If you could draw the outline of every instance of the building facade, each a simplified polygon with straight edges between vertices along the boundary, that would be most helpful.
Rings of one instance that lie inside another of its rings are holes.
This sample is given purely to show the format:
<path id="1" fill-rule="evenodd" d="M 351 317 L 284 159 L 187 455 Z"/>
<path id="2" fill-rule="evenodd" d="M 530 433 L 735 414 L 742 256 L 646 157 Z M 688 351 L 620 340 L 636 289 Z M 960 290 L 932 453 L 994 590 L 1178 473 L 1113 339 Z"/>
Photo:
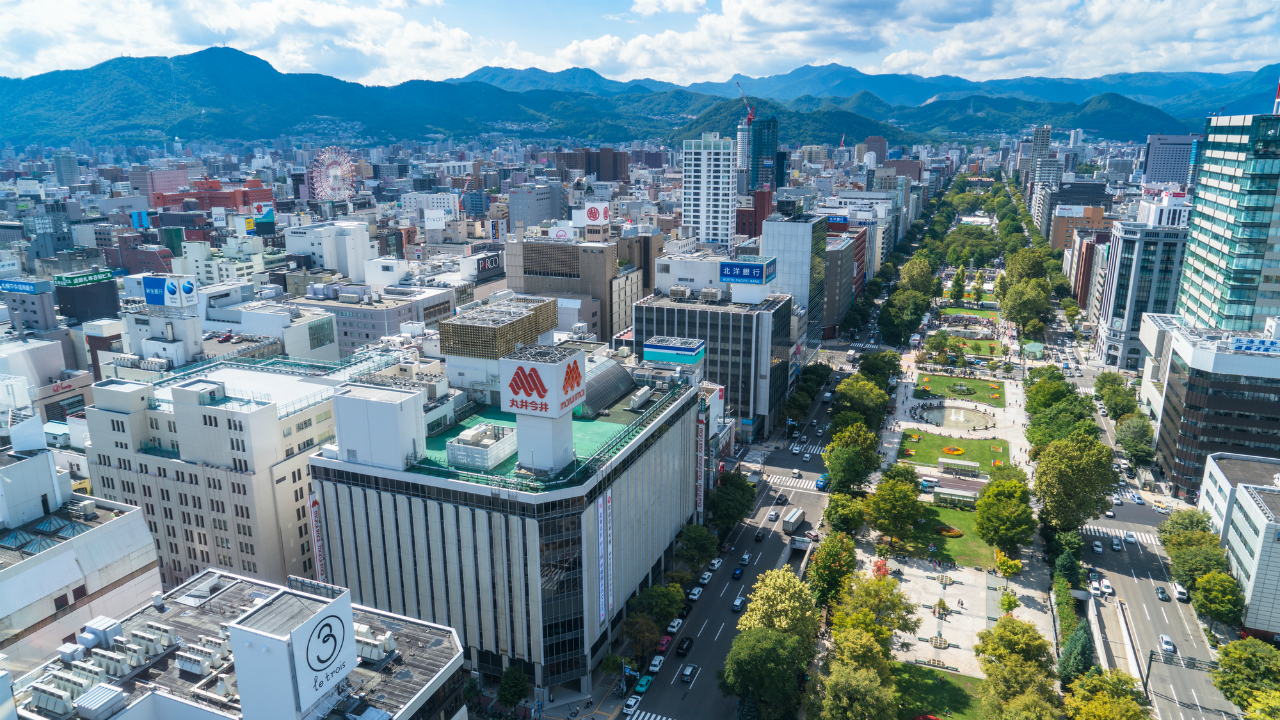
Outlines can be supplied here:
<path id="1" fill-rule="evenodd" d="M 682 214 L 682 228 L 698 241 L 727 243 L 734 231 L 736 222 L 735 141 L 731 139 L 721 139 L 718 133 L 704 133 L 701 139 L 684 141 L 683 187 L 681 196 Z"/>
<path id="2" fill-rule="evenodd" d="M 1201 136 L 1194 134 L 1186 135 L 1149 135 L 1147 139 L 1143 177 L 1144 182 L 1155 183 L 1187 183 L 1191 168 L 1195 144 Z"/>
<path id="3" fill-rule="evenodd" d="M 1105 287 L 1098 315 L 1095 352 L 1107 365 L 1133 371 L 1142 367 L 1142 344 L 1139 337 L 1143 315 L 1147 313 L 1164 314 L 1174 312 L 1187 237 L 1187 228 L 1154 226 L 1138 223 L 1117 221 L 1112 228 Z"/>
<path id="4" fill-rule="evenodd" d="M 804 341 L 806 358 L 817 351 L 823 338 L 827 264 L 827 226 L 826 215 L 799 214 L 787 217 L 779 213 L 766 220 L 760 243 L 760 254 L 777 258 L 777 281 L 773 286 L 777 291 L 793 296 L 793 313 L 804 313 Z"/>

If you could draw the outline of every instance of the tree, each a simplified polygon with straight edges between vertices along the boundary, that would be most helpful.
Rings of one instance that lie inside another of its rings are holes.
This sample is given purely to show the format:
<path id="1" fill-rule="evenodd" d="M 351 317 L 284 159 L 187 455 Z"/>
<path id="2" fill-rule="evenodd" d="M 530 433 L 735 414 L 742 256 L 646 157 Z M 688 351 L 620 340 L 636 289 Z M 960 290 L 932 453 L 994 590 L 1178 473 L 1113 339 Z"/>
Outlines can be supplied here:
<path id="1" fill-rule="evenodd" d="M 1081 623 L 1068 639 L 1058 660 L 1057 667 L 1059 676 L 1064 686 L 1068 685 L 1095 665 L 1095 650 L 1089 625 Z"/>
<path id="2" fill-rule="evenodd" d="M 959 306 L 962 302 L 965 288 L 962 271 L 958 271 L 948 291 L 948 297 L 954 305 Z"/>
<path id="3" fill-rule="evenodd" d="M 885 480 L 904 483 L 918 487 L 920 482 L 915 467 L 911 465 L 903 463 L 896 463 L 886 469 L 882 475 L 882 479 Z"/>
<path id="4" fill-rule="evenodd" d="M 1203 510 L 1186 509 L 1173 511 L 1158 527 L 1158 536 L 1163 544 L 1168 545 L 1175 536 L 1189 532 L 1200 532 L 1209 533 L 1211 530 L 1208 512 Z"/>
<path id="5" fill-rule="evenodd" d="M 860 422 L 855 424 L 837 433 L 822 455 L 829 476 L 831 491 L 848 494 L 865 486 L 872 472 L 879 466 L 880 458 L 878 451 L 879 438 Z"/>
<path id="6" fill-rule="evenodd" d="M 1079 562 L 1075 556 L 1068 552 L 1064 552 L 1058 556 L 1055 562 L 1055 574 L 1065 579 L 1073 587 L 1078 586 L 1080 582 L 1080 569 Z"/>
<path id="7" fill-rule="evenodd" d="M 1132 676 L 1118 669 L 1101 670 L 1095 667 L 1075 680 L 1069 687 L 1070 693 L 1066 699 L 1066 708 L 1069 717 L 1073 717 L 1088 702 L 1099 697 L 1108 697 L 1130 700 L 1141 707 L 1149 704 L 1144 694 L 1137 689 L 1138 681 Z"/>
<path id="8" fill-rule="evenodd" d="M 464 701 L 469 707 L 478 698 L 482 690 L 479 683 L 475 678 L 470 678 L 464 686 L 462 692 Z"/>
<path id="9" fill-rule="evenodd" d="M 822 705 L 822 720 L 892 720 L 897 717 L 897 708 L 894 699 L 893 685 L 886 685 L 883 680 L 874 670 L 845 663 L 836 663 L 822 682 L 824 694 Z"/>
<path id="10" fill-rule="evenodd" d="M 758 578 L 749 596 L 750 601 L 738 624 L 738 630 L 745 631 L 754 628 L 770 628 L 797 636 L 810 648 L 819 628 L 819 614 L 809 587 L 788 568 L 767 571 Z"/>
<path id="11" fill-rule="evenodd" d="M 829 496 L 828 504 L 824 514 L 828 525 L 835 531 L 843 533 L 856 534 L 865 521 L 863 503 L 857 499 L 842 493 L 834 493 Z"/>
<path id="12" fill-rule="evenodd" d="M 1109 388 L 1103 392 L 1103 403 L 1111 417 L 1119 418 L 1135 412 L 1138 407 L 1132 391 L 1126 388 Z"/>
<path id="13" fill-rule="evenodd" d="M 1007 261 L 1007 273 L 1011 283 L 1016 284 L 1027 279 L 1046 278 L 1048 275 L 1043 254 L 1035 250 L 1026 250 L 1015 254 Z"/>
<path id="14" fill-rule="evenodd" d="M 1081 528 L 1088 520 L 1099 516 L 1111 507 L 1110 493 L 1117 483 L 1117 474 L 1112 468 L 1112 451 L 1095 439 L 1074 434 L 1068 438 L 1051 443 L 1040 453 L 1035 482 L 1034 494 L 1042 505 L 1039 512 L 1040 521 L 1058 530 L 1069 530 Z"/>
<path id="15" fill-rule="evenodd" d="M 607 675 L 616 675 L 622 672 L 627 665 L 627 661 L 620 656 L 609 653 L 600 661 L 599 669 Z"/>
<path id="16" fill-rule="evenodd" d="M 884 682 L 892 679 L 893 665 L 883 648 L 872 635 L 859 628 L 838 628 L 832 632 L 832 642 L 827 659 L 831 662 L 849 664 L 874 670 Z"/>
<path id="17" fill-rule="evenodd" d="M 1060 714 L 1058 710 L 1048 698 L 1034 692 L 1026 692 L 1010 700 L 1003 709 L 1001 720 L 1059 720 Z"/>
<path id="18" fill-rule="evenodd" d="M 997 552 L 996 565 L 1001 575 L 1007 579 L 1012 576 L 1021 573 L 1023 568 L 1021 561 L 1012 558 L 998 551 Z"/>
<path id="19" fill-rule="evenodd" d="M 1049 697 L 1054 695 L 1052 676 L 1046 671 L 1041 670 L 1037 665 L 1016 655 L 1012 655 L 1000 660 L 980 658 L 980 664 L 987 679 L 984 702 L 987 707 L 989 717 L 1001 717 L 1005 705 L 1014 699 L 1025 694 Z M 1012 616 L 1003 616 L 1000 621 L 1013 620 Z"/>
<path id="20" fill-rule="evenodd" d="M 934 282 L 933 270 L 928 261 L 922 254 L 918 254 L 902 266 L 900 273 L 900 286 L 927 295 L 931 294 Z"/>
<path id="21" fill-rule="evenodd" d="M 1151 423 L 1145 416 L 1137 415 L 1124 420 L 1116 426 L 1116 440 L 1125 450 L 1135 466 L 1142 466 L 1149 465 L 1154 458 L 1154 452 L 1151 447 L 1153 435 Z"/>
<path id="22" fill-rule="evenodd" d="M 1003 302 L 1003 300 L 1009 287 L 1009 282 L 1007 274 L 1002 273 L 996 277 L 993 286 L 993 293 L 999 302 Z"/>
<path id="23" fill-rule="evenodd" d="M 1247 707 L 1255 693 L 1280 691 L 1280 651 L 1252 636 L 1226 644 L 1220 648 L 1217 669 L 1209 671 L 1213 683 L 1228 700 L 1240 707 Z"/>
<path id="24" fill-rule="evenodd" d="M 1101 373 L 1095 378 L 1094 385 L 1094 391 L 1095 395 L 1100 396 L 1107 390 L 1113 388 L 1123 388 L 1126 383 L 1125 377 L 1116 372 L 1107 372 Z"/>
<path id="25" fill-rule="evenodd" d="M 1047 283 L 1042 280 L 1031 280 L 1015 284 L 1009 288 L 1000 306 L 1003 315 L 1020 327 L 1026 327 L 1030 322 L 1039 320 L 1051 311 L 1050 291 Z"/>
<path id="26" fill-rule="evenodd" d="M 923 515 L 923 509 L 918 497 L 920 491 L 918 483 L 913 485 L 894 479 L 882 478 L 877 485 L 875 493 L 867 499 L 866 504 L 871 523 L 876 529 L 890 535 L 890 544 L 897 538 L 903 536 L 915 521 Z"/>
<path id="27" fill-rule="evenodd" d="M 1245 720 L 1280 720 L 1280 691 L 1267 690 L 1255 692 L 1250 701 L 1249 709 L 1245 716 Z"/>
<path id="28" fill-rule="evenodd" d="M 798 682 L 785 680 L 798 677 L 805 667 L 812 653 L 812 641 L 767 627 L 755 627 L 744 631 L 735 638 L 721 670 L 717 672 L 720 690 L 726 696 L 736 696 L 742 699 L 752 698 L 762 720 L 773 720 L 784 717 L 793 711 L 800 698 Z"/>
<path id="29" fill-rule="evenodd" d="M 722 531 L 721 536 L 744 519 L 754 506 L 755 490 L 742 473 L 721 473 L 719 486 L 706 498 L 706 508 L 716 524 Z"/>
<path id="30" fill-rule="evenodd" d="M 1150 712 L 1132 699 L 1107 696 L 1099 696 L 1079 706 L 1071 716 L 1072 720 L 1149 720 Z"/>
<path id="31" fill-rule="evenodd" d="M 1004 592 L 1001 596 L 998 602 L 1001 611 L 1007 614 L 1011 614 L 1016 608 L 1022 606 L 1015 593 L 1009 592 Z"/>
<path id="32" fill-rule="evenodd" d="M 888 402 L 888 395 L 876 381 L 878 378 L 865 376 L 860 373 L 851 376 L 838 384 L 833 394 L 835 407 L 841 411 L 854 411 L 871 421 L 873 425 L 878 425 L 883 418 Z"/>
<path id="33" fill-rule="evenodd" d="M 1197 612 L 1209 618 L 1216 623 L 1233 624 L 1239 621 L 1244 609 L 1244 598 L 1238 582 L 1232 576 L 1220 571 L 1213 571 L 1199 578 L 1191 592 L 1193 605 Z"/>
<path id="34" fill-rule="evenodd" d="M 1230 569 L 1223 550 L 1216 546 L 1195 546 L 1169 550 L 1171 562 L 1171 574 L 1174 580 L 1188 590 L 1193 592 L 1201 579 L 1215 573 L 1225 573 Z"/>
<path id="35" fill-rule="evenodd" d="M 1039 632 L 1033 624 L 1008 616 L 1003 616 L 994 627 L 983 630 L 978 633 L 979 642 L 974 646 L 974 653 L 984 665 L 990 662 L 1005 662 L 1014 657 L 1028 664 L 1043 675 L 1051 674 L 1054 663 L 1053 653 L 1049 643 Z"/>
<path id="36" fill-rule="evenodd" d="M 820 607 L 825 605 L 834 597 L 838 596 L 842 583 L 855 570 L 857 559 L 854 545 L 844 533 L 837 533 L 826 538 L 812 555 L 806 574 L 816 604 Z"/>
<path id="37" fill-rule="evenodd" d="M 861 628 L 877 640 L 888 654 L 893 632 L 913 633 L 919 629 L 922 620 L 916 615 L 917 606 L 900 590 L 898 581 L 890 577 L 871 577 L 863 573 L 855 572 L 846 586 L 836 608 L 834 624 L 838 628 Z"/>
<path id="38" fill-rule="evenodd" d="M 636 614 L 628 617 L 624 623 L 623 634 L 632 642 L 632 650 L 635 657 L 644 658 L 651 654 L 655 649 L 661 637 L 660 629 L 648 615 L 642 614 Z"/>
<path id="39" fill-rule="evenodd" d="M 672 621 L 678 614 L 683 606 L 684 598 L 684 593 L 680 587 L 659 585 L 653 585 L 641 591 L 634 597 L 629 600 L 628 607 L 633 613 L 642 613 L 649 616 L 657 627 L 664 627 Z"/>
<path id="40" fill-rule="evenodd" d="M 874 378 L 882 388 L 887 387 L 889 380 L 902 375 L 901 357 L 899 353 L 891 351 L 883 351 L 864 355 L 859 364 L 859 374 L 870 378 Z"/>
<path id="41" fill-rule="evenodd" d="M 717 549 L 717 540 L 704 526 L 690 524 L 684 527 L 679 535 L 676 553 L 676 557 L 692 571 L 696 571 L 715 557 Z"/>
<path id="42" fill-rule="evenodd" d="M 529 691 L 529 681 L 517 664 L 511 664 L 504 670 L 501 677 L 496 699 L 500 705 L 510 708 L 514 708 L 526 699 Z"/>
<path id="43" fill-rule="evenodd" d="M 1029 544 L 1037 525 L 1030 503 L 1030 491 L 1023 482 L 1016 479 L 993 480 L 984 486 L 976 505 L 976 530 L 982 540 L 1009 553 L 1014 553 L 1019 546 Z"/>

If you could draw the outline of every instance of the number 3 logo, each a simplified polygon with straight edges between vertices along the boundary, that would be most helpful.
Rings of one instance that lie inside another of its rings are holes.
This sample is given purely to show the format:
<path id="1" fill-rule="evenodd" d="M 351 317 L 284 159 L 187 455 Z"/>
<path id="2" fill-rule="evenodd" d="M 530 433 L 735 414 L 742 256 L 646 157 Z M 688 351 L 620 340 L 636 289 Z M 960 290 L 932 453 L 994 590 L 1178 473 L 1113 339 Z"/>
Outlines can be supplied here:
<path id="1" fill-rule="evenodd" d="M 334 661 L 345 640 L 345 625 L 335 614 L 324 618 L 317 624 L 308 638 L 306 656 L 309 667 L 314 671 L 319 672 L 328 668 Z"/>

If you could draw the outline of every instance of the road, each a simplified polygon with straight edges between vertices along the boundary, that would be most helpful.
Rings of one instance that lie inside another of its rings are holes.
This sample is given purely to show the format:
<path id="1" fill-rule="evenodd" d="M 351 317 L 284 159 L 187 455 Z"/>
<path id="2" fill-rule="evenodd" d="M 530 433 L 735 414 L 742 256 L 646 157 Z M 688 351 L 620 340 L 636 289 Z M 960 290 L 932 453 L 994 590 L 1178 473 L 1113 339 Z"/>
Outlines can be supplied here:
<path id="1" fill-rule="evenodd" d="M 767 458 L 752 514 L 727 538 L 733 550 L 718 556 L 723 562 L 672 640 L 663 665 L 633 716 L 637 720 L 730 720 L 736 716 L 736 698 L 726 698 L 718 691 L 716 672 L 721 669 L 735 636 L 740 615 L 731 609 L 735 598 L 748 596 L 758 576 L 786 561 L 797 567 L 804 553 L 788 550 L 789 535 L 782 532 L 782 521 L 791 509 L 802 508 L 807 517 L 796 533 L 816 529 L 827 503 L 827 493 L 816 491 L 815 481 L 825 470 L 819 454 L 812 454 L 809 462 L 790 452 L 790 438 Z M 805 419 L 808 444 L 822 443 L 827 437 L 815 438 L 813 420 L 824 423 L 826 405 L 818 400 Z M 674 648 L 685 637 L 694 639 L 692 647 L 686 657 L 679 656 Z M 681 680 L 683 666 L 690 663 L 698 666 L 691 682 Z M 742 578 L 734 581 L 732 573 L 737 567 L 744 570 Z M 778 511 L 777 520 L 768 520 L 770 511 Z M 745 566 L 741 564 L 745 552 L 751 555 Z M 755 540 L 757 530 L 765 531 L 761 540 Z M 786 506 L 777 504 L 780 495 L 786 498 Z M 793 469 L 800 469 L 801 478 L 793 477 Z"/>

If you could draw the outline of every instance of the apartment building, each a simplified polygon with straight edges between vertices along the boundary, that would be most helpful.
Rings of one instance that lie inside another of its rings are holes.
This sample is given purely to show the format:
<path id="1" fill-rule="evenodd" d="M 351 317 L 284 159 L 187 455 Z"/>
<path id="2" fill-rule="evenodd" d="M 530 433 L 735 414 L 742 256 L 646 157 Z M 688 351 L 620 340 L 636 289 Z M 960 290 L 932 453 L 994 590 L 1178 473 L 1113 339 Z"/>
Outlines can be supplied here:
<path id="1" fill-rule="evenodd" d="M 704 133 L 700 139 L 684 141 L 683 187 L 682 194 L 683 227 L 689 228 L 692 236 L 703 242 L 728 242 L 735 230 L 736 216 L 735 140 L 720 138 L 719 133 Z"/>

